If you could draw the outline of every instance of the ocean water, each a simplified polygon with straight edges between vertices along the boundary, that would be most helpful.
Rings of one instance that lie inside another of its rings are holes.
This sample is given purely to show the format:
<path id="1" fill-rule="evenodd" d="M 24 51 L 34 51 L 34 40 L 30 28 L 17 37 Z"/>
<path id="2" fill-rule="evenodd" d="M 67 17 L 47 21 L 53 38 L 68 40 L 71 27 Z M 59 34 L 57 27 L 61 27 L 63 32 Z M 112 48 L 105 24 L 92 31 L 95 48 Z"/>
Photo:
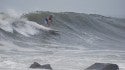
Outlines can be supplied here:
<path id="1" fill-rule="evenodd" d="M 29 13 L 24 15 L 18 16 L 18 14 L 14 13 L 13 14 L 15 15 L 13 15 L 9 13 L 1 13 L 0 16 L 0 70 L 34 70 L 36 69 L 31 69 L 29 68 L 30 66 L 33 62 L 37 62 L 41 64 L 50 64 L 53 69 L 54 70 L 83 70 L 89 66 L 97 62 L 104 63 L 111 63 L 116 64 L 119 66 L 120 70 L 125 70 L 125 23 L 125 19 L 123 19 L 107 17 L 95 14 L 86 14 L 82 13 L 66 12 L 57 13 L 47 12 L 35 12 L 33 13 Z M 54 17 L 52 25 L 49 27 L 45 27 L 44 20 L 44 18 L 52 13 Z"/>

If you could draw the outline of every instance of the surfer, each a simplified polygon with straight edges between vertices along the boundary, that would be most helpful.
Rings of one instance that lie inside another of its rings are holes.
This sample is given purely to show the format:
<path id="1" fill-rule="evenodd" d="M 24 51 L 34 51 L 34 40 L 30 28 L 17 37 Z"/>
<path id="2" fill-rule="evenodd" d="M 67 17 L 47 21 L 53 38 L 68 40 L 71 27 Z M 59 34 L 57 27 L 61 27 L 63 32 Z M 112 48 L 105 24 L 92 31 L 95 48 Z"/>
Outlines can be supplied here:
<path id="1" fill-rule="evenodd" d="M 53 15 L 49 15 L 49 16 L 45 18 L 45 23 L 46 23 L 49 28 L 50 26 L 51 25 L 53 20 L 52 21 Z"/>

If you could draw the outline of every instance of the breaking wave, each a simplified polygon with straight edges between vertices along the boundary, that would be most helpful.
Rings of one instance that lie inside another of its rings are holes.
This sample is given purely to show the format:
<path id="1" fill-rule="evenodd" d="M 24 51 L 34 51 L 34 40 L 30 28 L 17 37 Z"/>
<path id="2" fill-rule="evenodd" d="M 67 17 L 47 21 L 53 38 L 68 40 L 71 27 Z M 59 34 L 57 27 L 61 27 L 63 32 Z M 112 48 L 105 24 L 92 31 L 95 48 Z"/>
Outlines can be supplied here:
<path id="1" fill-rule="evenodd" d="M 40 61 L 38 62 L 48 63 L 48 62 L 57 70 L 61 69 L 62 70 L 81 70 L 81 68 L 85 68 L 94 62 L 111 62 L 116 63 L 121 67 L 119 68 L 124 69 L 124 64 L 125 64 L 124 60 L 125 51 L 124 53 L 125 47 L 124 48 L 125 42 L 125 19 L 121 19 L 109 17 L 107 17 L 95 14 L 73 13 L 75 12 L 62 12 L 58 13 L 46 12 L 39 11 L 31 13 L 25 14 L 24 14 L 20 16 L 13 15 L 9 13 L 0 13 L 0 48 L 1 46 L 0 53 L 1 56 L 0 61 L 0 68 L 2 68 L 6 70 L 12 69 L 17 70 L 24 69 L 22 70 L 27 70 L 28 64 L 29 64 L 34 61 Z M 45 17 L 50 15 L 51 14 L 54 16 L 52 25 L 50 27 L 46 27 L 44 23 L 44 21 Z M 9 67 L 6 69 L 7 65 Z M 14 11 L 13 14 L 15 14 Z M 75 63 L 80 63 L 78 64 Z"/>

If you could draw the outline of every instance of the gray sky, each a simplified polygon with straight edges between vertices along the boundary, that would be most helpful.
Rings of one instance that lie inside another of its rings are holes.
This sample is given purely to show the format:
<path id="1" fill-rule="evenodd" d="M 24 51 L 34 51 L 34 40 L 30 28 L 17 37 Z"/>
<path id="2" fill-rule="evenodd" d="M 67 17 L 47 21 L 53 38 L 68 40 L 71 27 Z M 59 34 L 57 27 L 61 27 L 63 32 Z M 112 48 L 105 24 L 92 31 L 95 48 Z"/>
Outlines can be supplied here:
<path id="1" fill-rule="evenodd" d="M 108 16 L 119 17 L 125 18 L 125 0 L 0 0 L 0 11 L 5 11 L 7 9 L 13 9 L 20 12 L 34 11 L 38 10 L 45 11 L 62 12 L 68 12 L 66 11 L 73 12 L 88 13 L 95 14 L 99 14 Z"/>

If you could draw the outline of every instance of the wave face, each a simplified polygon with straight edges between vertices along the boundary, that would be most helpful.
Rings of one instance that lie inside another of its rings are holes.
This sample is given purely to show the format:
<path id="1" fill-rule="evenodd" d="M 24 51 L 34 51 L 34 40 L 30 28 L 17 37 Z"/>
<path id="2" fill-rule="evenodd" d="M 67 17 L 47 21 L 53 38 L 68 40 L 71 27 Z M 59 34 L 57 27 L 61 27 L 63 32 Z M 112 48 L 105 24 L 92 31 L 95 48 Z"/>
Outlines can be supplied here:
<path id="1" fill-rule="evenodd" d="M 96 48 L 96 50 L 98 45 L 98 48 L 119 49 L 124 49 L 125 33 L 125 20 L 123 19 L 119 19 L 107 17 L 95 14 L 89 14 L 91 15 L 80 13 L 67 12 L 59 13 L 42 12 L 39 12 L 35 13 L 31 13 L 26 15 L 26 16 L 29 20 L 37 22 L 39 24 L 44 25 L 44 21 L 43 23 L 44 18 L 50 14 L 53 14 L 54 16 L 54 21 L 51 27 L 53 29 L 58 30 L 60 34 L 60 38 L 58 40 L 57 36 L 55 40 L 56 44 L 57 42 L 62 44 L 82 46 L 87 45 L 87 46 L 85 47 L 88 48 L 90 44 L 90 46 L 94 46 L 94 48 L 90 47 L 92 50 L 93 49 Z M 110 45 L 114 45 L 110 47 L 108 46 L 106 46 L 108 44 Z M 106 44 L 106 45 L 104 43 L 108 43 Z M 117 44 L 118 43 L 120 44 Z M 101 47 L 102 46 L 104 47 Z"/>
<path id="2" fill-rule="evenodd" d="M 124 58 L 125 52 L 124 53 L 125 48 L 125 19 L 122 19 L 107 17 L 95 14 L 88 14 L 69 12 L 54 13 L 50 12 L 41 12 L 37 11 L 39 12 L 25 14 L 20 17 L 15 17 L 11 15 L 3 13 L 0 13 L 0 48 L 1 46 L 0 53 L 1 57 L 0 58 L 0 68 L 3 70 L 8 70 L 12 69 L 17 70 L 22 70 L 20 69 L 27 70 L 28 68 L 28 64 L 29 64 L 34 61 L 38 61 L 42 64 L 46 63 L 50 63 L 54 68 L 56 70 L 79 70 L 84 69 L 91 64 L 95 62 L 105 62 L 116 63 L 120 66 L 121 70 L 124 69 L 125 61 L 124 63 L 125 57 Z M 51 14 L 54 16 L 52 25 L 49 27 L 45 27 L 44 21 L 45 17 L 50 15 Z M 75 63 L 77 62 L 78 64 Z"/>

